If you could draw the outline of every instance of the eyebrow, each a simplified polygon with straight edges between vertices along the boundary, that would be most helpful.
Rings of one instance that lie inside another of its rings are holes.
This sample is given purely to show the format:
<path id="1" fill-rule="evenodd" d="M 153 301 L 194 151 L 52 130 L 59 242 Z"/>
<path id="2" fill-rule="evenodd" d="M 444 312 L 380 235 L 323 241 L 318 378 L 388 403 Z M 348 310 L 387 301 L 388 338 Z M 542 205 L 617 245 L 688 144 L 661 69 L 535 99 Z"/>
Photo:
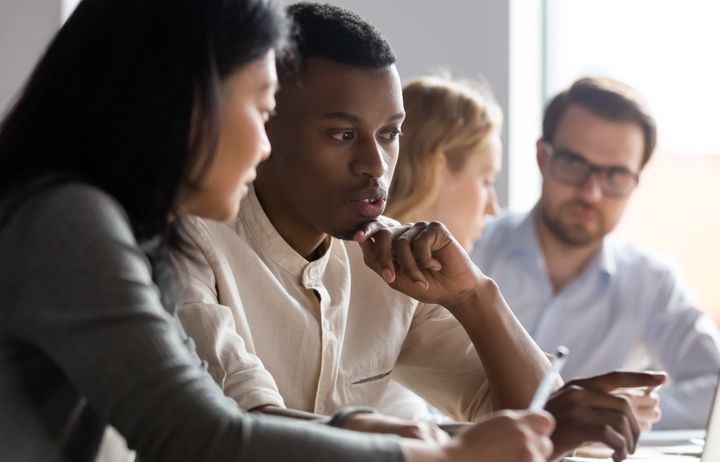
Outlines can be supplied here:
<path id="1" fill-rule="evenodd" d="M 321 116 L 324 119 L 334 119 L 336 118 L 344 120 L 351 123 L 359 123 L 363 120 L 359 117 L 345 112 L 339 111 L 334 112 L 326 113 Z M 388 122 L 396 121 L 401 120 L 405 117 L 405 113 L 401 112 L 393 115 L 388 119 Z"/>
<path id="2" fill-rule="evenodd" d="M 637 173 L 629 167 L 625 165 L 616 164 L 604 166 L 597 165 L 587 159 L 581 154 L 569 149 L 562 148 L 558 148 L 557 151 L 560 152 L 571 155 L 575 157 L 579 158 L 588 164 L 592 165 L 596 167 L 599 167 L 607 169 L 616 169 L 625 170 L 631 173 Z"/>

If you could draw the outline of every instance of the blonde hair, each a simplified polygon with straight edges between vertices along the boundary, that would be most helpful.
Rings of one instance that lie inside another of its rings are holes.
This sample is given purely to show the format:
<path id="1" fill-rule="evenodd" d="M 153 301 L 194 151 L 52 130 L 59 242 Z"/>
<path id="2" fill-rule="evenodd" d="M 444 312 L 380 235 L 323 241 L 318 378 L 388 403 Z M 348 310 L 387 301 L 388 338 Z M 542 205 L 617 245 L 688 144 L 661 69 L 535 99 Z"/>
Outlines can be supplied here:
<path id="1" fill-rule="evenodd" d="M 390 189 L 386 214 L 402 222 L 417 221 L 416 213 L 436 200 L 439 188 L 437 178 L 440 156 L 444 156 L 449 169 L 456 172 L 463 169 L 471 152 L 482 143 L 491 133 L 500 131 L 502 122 L 502 112 L 487 85 L 477 82 L 455 79 L 445 76 L 423 76 L 409 82 L 403 89 L 404 104 L 406 113 L 400 145 L 400 154 Z"/>

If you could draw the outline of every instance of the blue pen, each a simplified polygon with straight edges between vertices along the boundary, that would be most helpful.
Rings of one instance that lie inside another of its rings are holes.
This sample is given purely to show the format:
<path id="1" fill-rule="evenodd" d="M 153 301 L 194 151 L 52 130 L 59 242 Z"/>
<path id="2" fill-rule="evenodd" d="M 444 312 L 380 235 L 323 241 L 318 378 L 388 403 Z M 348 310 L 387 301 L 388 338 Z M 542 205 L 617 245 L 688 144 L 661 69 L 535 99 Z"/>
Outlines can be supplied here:
<path id="1" fill-rule="evenodd" d="M 556 377 L 559 376 L 560 371 L 566 361 L 569 351 L 567 347 L 563 346 L 558 346 L 554 361 L 552 362 L 550 367 L 546 370 L 529 406 L 529 410 L 536 412 L 543 409 L 553 389 L 553 385 Z"/>

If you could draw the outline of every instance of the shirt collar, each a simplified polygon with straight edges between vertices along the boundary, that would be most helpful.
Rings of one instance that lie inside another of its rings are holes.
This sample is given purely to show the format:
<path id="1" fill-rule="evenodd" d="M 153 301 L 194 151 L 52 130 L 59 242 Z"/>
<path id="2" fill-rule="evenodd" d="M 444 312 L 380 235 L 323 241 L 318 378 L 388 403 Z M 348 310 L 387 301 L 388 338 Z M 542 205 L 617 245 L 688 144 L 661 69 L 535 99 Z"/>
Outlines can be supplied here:
<path id="1" fill-rule="evenodd" d="M 259 201 L 253 186 L 250 184 L 248 193 L 240 204 L 240 209 L 236 225 L 240 224 L 247 229 L 251 239 L 255 240 L 259 251 L 270 257 L 275 263 L 294 276 L 302 277 L 304 272 L 310 271 L 314 274 L 322 274 L 327 266 L 333 239 L 328 235 L 323 243 L 324 253 L 320 258 L 311 262 L 307 260 L 290 246 L 277 231 L 272 224 Z"/>
<path id="2" fill-rule="evenodd" d="M 526 214 L 521 220 L 516 229 L 509 238 L 506 253 L 507 257 L 523 256 L 529 258 L 534 258 L 538 261 L 542 261 L 542 253 L 534 221 L 534 217 L 537 212 L 535 207 L 531 212 Z M 615 274 L 617 269 L 616 257 L 613 244 L 612 239 L 606 236 L 603 240 L 600 250 L 598 254 L 589 265 L 588 270 L 594 268 L 598 271 L 607 275 L 611 276 Z"/>
<path id="3" fill-rule="evenodd" d="M 611 276 L 615 274 L 617 270 L 616 254 L 614 250 L 612 239 L 606 236 L 603 241 L 597 260 L 598 269 L 609 276 Z"/>

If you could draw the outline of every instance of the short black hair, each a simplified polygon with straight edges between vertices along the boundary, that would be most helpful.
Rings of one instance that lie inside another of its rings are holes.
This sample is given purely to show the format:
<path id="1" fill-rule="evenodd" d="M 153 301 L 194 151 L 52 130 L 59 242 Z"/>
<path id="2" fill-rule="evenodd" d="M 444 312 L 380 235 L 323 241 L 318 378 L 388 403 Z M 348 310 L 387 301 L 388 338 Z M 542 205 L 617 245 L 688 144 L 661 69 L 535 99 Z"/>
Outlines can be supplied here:
<path id="1" fill-rule="evenodd" d="M 287 13 L 294 26 L 294 39 L 296 48 L 293 54 L 288 55 L 289 59 L 278 63 L 279 72 L 286 75 L 290 70 L 301 70 L 309 58 L 320 58 L 361 68 L 378 69 L 394 64 L 396 57 L 388 42 L 377 29 L 366 20 L 353 12 L 333 5 L 303 2 L 288 6 Z"/>

